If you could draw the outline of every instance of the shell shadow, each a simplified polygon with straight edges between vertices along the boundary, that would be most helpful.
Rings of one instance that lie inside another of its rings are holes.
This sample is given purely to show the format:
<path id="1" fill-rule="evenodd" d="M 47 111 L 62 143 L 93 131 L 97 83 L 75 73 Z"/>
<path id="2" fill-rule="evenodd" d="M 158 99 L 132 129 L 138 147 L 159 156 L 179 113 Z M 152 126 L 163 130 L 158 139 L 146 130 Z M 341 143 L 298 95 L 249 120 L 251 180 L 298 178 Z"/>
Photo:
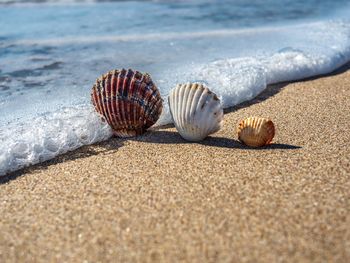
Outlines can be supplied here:
<path id="1" fill-rule="evenodd" d="M 270 145 L 258 148 L 250 147 L 245 145 L 234 139 L 229 138 L 225 137 L 214 137 L 210 136 L 202 141 L 198 142 L 189 142 L 185 140 L 181 137 L 179 133 L 171 131 L 161 130 L 155 130 L 150 133 L 148 133 L 142 136 L 130 139 L 130 140 L 148 143 L 165 144 L 199 144 L 207 146 L 227 148 L 235 149 L 254 150 L 258 151 L 261 150 L 274 150 L 278 149 L 291 150 L 303 148 L 301 146 L 297 146 L 293 145 L 285 144 L 274 143 Z"/>
<path id="2" fill-rule="evenodd" d="M 237 140 L 232 139 L 223 137 L 209 137 L 206 139 L 199 143 L 207 146 L 211 146 L 227 148 L 235 149 L 250 150 L 258 151 L 265 150 L 278 150 L 276 149 L 283 150 L 291 150 L 303 148 L 300 146 L 293 145 L 287 144 L 273 143 L 269 145 L 257 148 L 248 146 L 241 143 Z"/>
<path id="3" fill-rule="evenodd" d="M 104 142 L 102 142 L 97 144 L 84 146 L 75 150 L 66 153 L 58 156 L 50 160 L 34 165 L 12 172 L 4 176 L 0 176 L 0 185 L 5 184 L 22 176 L 28 175 L 32 172 L 49 169 L 48 168 L 52 165 L 74 160 L 91 156 L 98 155 L 107 155 L 116 152 L 119 148 L 123 146 L 126 140 L 127 139 L 113 138 L 109 140 Z"/>

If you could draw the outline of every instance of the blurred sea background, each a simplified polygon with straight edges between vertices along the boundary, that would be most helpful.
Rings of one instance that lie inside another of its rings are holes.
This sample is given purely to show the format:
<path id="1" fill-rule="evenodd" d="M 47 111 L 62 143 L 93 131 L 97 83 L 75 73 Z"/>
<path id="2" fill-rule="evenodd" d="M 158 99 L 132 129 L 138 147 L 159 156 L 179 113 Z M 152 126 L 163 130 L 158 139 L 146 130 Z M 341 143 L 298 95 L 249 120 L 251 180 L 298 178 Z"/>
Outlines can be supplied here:
<path id="1" fill-rule="evenodd" d="M 48 160 L 58 155 L 85 145 L 108 139 L 112 135 L 109 127 L 100 120 L 90 104 L 90 90 L 96 78 L 109 70 L 117 68 L 131 68 L 150 73 L 166 102 L 170 90 L 177 83 L 192 81 L 204 82 L 220 97 L 225 108 L 253 98 L 266 88 L 268 84 L 299 79 L 328 73 L 350 61 L 350 4 L 348 0 L 308 0 L 304 1 L 284 0 L 249 1 L 237 0 L 139 1 L 32 1 L 0 0 L 0 176 L 28 165 Z M 166 106 L 158 125 L 170 123 L 172 119 Z"/>

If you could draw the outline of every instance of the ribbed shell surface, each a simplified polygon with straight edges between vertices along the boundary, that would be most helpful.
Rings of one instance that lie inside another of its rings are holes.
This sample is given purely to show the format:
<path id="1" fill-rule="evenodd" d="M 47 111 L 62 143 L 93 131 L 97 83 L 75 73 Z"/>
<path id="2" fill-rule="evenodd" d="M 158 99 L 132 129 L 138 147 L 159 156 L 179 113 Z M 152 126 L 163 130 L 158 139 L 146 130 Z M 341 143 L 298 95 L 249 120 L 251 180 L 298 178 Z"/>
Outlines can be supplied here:
<path id="1" fill-rule="evenodd" d="M 245 144 L 249 146 L 256 147 L 264 146 L 265 145 L 270 144 L 275 134 L 275 128 L 273 122 L 266 118 L 250 117 L 240 122 L 237 130 L 238 134 L 238 139 Z"/>
<path id="2" fill-rule="evenodd" d="M 101 114 L 111 127 L 115 135 L 121 137 L 130 137 L 142 134 L 158 120 L 162 110 L 162 100 L 159 91 L 152 81 L 150 76 L 130 69 L 127 70 L 123 69 L 121 70 L 112 70 L 98 78 L 93 86 L 91 94 L 93 104 L 97 112 Z"/>
<path id="3" fill-rule="evenodd" d="M 222 106 L 218 97 L 206 87 L 204 85 L 197 83 L 189 83 L 185 84 L 179 84 L 170 92 L 169 99 L 169 103 L 170 111 L 174 121 L 177 130 L 184 139 L 191 141 L 198 141 L 202 140 L 209 135 L 216 132 L 221 128 L 223 117 L 223 111 Z"/>

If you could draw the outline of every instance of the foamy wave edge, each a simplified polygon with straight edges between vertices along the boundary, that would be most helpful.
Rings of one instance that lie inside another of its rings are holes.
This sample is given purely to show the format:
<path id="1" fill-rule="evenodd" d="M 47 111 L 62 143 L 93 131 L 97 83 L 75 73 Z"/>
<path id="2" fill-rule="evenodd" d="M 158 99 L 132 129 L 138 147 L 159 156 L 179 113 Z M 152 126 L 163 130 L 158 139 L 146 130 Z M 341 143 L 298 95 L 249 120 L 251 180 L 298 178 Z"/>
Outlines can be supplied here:
<path id="1" fill-rule="evenodd" d="M 4 175 L 7 173 L 35 164 L 49 160 L 57 156 L 85 145 L 89 145 L 106 140 L 111 137 L 112 133 L 110 128 L 95 112 L 92 106 L 85 106 L 81 106 L 64 108 L 57 112 L 34 118 L 31 122 L 27 122 L 20 124 L 9 124 L 5 131 L 0 132 L 0 137 L 4 142 L 0 147 L 0 175 Z"/>

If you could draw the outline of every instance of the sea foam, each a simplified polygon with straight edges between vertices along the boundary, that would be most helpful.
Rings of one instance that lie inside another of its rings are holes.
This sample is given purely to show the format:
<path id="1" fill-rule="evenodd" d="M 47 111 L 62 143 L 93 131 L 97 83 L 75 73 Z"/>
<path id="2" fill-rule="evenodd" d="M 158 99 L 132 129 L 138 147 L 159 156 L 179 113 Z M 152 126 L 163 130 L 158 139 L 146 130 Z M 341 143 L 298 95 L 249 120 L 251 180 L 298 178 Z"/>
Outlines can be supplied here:
<path id="1" fill-rule="evenodd" d="M 78 148 L 84 145 L 88 145 L 108 139 L 112 134 L 110 127 L 95 113 L 92 107 L 85 106 L 79 107 L 62 108 L 60 111 L 35 118 L 30 122 L 12 125 L 8 125 L 6 129 L 2 129 L 0 135 L 2 142 L 0 146 L 0 175 L 10 172 L 29 165 L 45 161 L 51 159 L 56 156 Z"/>
<path id="2" fill-rule="evenodd" d="M 179 35 L 181 45 L 177 44 L 184 54 L 180 59 L 173 58 L 168 67 L 161 63 L 154 62 L 154 81 L 158 85 L 165 102 L 170 90 L 176 83 L 192 81 L 203 82 L 219 95 L 225 108 L 232 106 L 255 97 L 270 84 L 301 79 L 330 72 L 350 61 L 350 23 L 346 21 L 332 21 L 326 22 L 309 23 L 298 25 L 267 29 L 257 29 L 245 31 L 240 30 L 217 34 L 201 32 L 191 39 L 191 34 Z M 85 98 L 78 103 L 63 103 L 65 97 L 69 92 L 62 88 L 59 103 L 52 103 L 52 111 L 39 112 L 24 120 L 8 119 L 0 124 L 0 176 L 26 166 L 44 161 L 69 151 L 110 138 L 112 134 L 110 129 L 99 117 L 94 111 L 90 103 L 89 87 L 81 91 L 80 97 Z M 204 58 L 195 60 L 199 53 L 191 49 L 191 45 L 195 40 L 205 46 L 216 44 L 220 41 L 224 41 L 220 47 L 215 46 L 212 53 L 205 54 Z M 157 125 L 162 125 L 172 122 L 167 105 Z M 162 51 L 164 55 L 162 59 L 167 61 L 171 47 Z M 171 34 L 171 40 L 176 42 L 176 35 Z M 185 56 L 189 57 L 188 61 L 184 60 Z M 56 91 L 58 96 L 61 91 Z M 162 41 L 168 41 L 163 37 Z M 121 41 L 110 39 L 110 41 Z"/>

